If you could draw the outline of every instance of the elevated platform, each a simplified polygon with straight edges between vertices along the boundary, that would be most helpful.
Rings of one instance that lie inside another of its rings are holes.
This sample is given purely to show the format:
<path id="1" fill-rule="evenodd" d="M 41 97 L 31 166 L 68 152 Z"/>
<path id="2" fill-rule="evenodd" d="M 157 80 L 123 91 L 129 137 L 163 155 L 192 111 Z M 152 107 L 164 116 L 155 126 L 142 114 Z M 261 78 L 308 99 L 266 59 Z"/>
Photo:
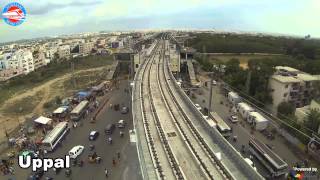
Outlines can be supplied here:
<path id="1" fill-rule="evenodd" d="M 196 76 L 194 70 L 193 64 L 191 60 L 187 60 L 188 71 L 189 73 L 190 82 L 192 86 L 199 86 L 200 84 L 196 78 Z"/>

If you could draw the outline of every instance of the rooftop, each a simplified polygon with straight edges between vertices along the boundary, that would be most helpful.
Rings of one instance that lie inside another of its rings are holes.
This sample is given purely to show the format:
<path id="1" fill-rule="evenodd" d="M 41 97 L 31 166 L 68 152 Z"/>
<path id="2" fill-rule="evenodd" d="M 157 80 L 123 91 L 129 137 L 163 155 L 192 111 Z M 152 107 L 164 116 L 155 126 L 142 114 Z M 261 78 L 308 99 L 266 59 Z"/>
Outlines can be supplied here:
<path id="1" fill-rule="evenodd" d="M 278 75 L 275 75 L 271 76 L 271 79 L 273 79 L 283 83 L 290 83 L 301 82 L 301 80 L 296 78 L 292 76 L 286 76 Z"/>
<path id="2" fill-rule="evenodd" d="M 300 73 L 296 75 L 297 79 L 299 79 L 303 81 L 315 81 L 319 79 L 309 74 L 301 73 Z"/>
<path id="3" fill-rule="evenodd" d="M 285 66 L 276 66 L 275 69 L 278 70 L 283 70 L 289 72 L 299 72 L 299 70 L 291 67 Z"/>

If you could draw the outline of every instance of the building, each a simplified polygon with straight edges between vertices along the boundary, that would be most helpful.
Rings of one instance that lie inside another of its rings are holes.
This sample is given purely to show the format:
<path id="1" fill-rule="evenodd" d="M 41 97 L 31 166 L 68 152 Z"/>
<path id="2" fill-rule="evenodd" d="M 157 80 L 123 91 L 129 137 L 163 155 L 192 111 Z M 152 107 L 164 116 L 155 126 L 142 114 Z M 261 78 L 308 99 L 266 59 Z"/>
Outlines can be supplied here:
<path id="1" fill-rule="evenodd" d="M 302 123 L 310 111 L 311 110 L 316 110 L 320 112 L 320 101 L 312 100 L 310 104 L 310 105 L 305 106 L 300 108 L 297 108 L 295 112 L 295 116 L 297 117 L 298 122 Z"/>
<path id="2" fill-rule="evenodd" d="M 35 69 L 37 69 L 48 64 L 49 62 L 50 64 L 50 59 L 49 59 L 45 57 L 45 53 L 41 50 L 37 50 L 33 52 L 34 63 Z"/>
<path id="3" fill-rule="evenodd" d="M 0 71 L 0 81 L 5 81 L 12 78 L 20 75 L 24 73 L 23 72 L 21 68 L 16 68 L 18 69 L 5 69 Z"/>
<path id="4" fill-rule="evenodd" d="M 54 47 L 46 49 L 44 53 L 45 53 L 45 58 L 50 60 L 50 61 L 54 59 L 55 57 L 55 53 L 59 52 L 58 51 L 58 48 L 57 47 Z"/>
<path id="5" fill-rule="evenodd" d="M 315 77 L 311 75 L 290 67 L 277 66 L 275 74 L 269 79 L 269 86 L 271 90 L 271 95 L 273 99 L 273 105 L 276 109 L 281 102 L 289 102 L 293 104 L 297 108 L 299 108 L 310 104 L 312 98 L 315 92 L 314 84 L 319 80 Z"/>
<path id="6" fill-rule="evenodd" d="M 31 51 L 26 49 L 20 49 L 12 54 L 12 55 L 8 60 L 8 67 L 5 68 L 8 69 L 17 69 L 21 68 L 24 74 L 27 74 L 35 70 L 33 55 Z"/>
<path id="7" fill-rule="evenodd" d="M 58 51 L 59 58 L 62 58 L 69 59 L 71 54 L 70 47 L 69 45 L 61 45 L 63 46 L 59 46 L 57 53 Z"/>
<path id="8" fill-rule="evenodd" d="M 79 46 L 79 53 L 85 55 L 86 55 L 90 54 L 94 46 L 95 45 L 91 42 L 88 42 L 84 43 L 80 43 Z"/>

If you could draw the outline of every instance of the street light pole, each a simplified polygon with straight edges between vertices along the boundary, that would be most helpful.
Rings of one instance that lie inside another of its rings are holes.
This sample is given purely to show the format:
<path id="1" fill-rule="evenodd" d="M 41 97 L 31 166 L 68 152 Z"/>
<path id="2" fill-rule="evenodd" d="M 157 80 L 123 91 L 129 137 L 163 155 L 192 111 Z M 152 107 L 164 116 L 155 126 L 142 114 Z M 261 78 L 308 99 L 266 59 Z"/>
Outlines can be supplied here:
<path id="1" fill-rule="evenodd" d="M 213 84 L 212 86 L 213 78 L 213 72 L 211 72 L 210 75 L 211 75 L 210 86 L 209 98 L 208 111 L 208 116 L 210 114 L 212 106 L 212 96 Z"/>

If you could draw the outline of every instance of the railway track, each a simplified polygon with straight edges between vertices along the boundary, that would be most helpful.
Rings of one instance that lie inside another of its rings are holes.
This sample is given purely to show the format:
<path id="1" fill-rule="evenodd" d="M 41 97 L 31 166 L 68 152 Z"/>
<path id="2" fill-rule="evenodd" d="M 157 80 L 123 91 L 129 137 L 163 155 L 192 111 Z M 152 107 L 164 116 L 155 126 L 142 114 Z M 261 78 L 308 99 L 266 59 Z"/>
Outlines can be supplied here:
<path id="1" fill-rule="evenodd" d="M 199 164 L 208 179 L 231 179 L 229 175 L 223 170 L 224 168 L 219 166 L 216 162 L 215 155 L 214 153 L 206 143 L 194 126 L 182 109 L 170 90 L 168 82 L 171 79 L 165 75 L 165 68 L 167 65 L 165 62 L 165 55 L 166 43 L 163 44 L 162 58 L 161 58 L 157 68 L 158 86 L 161 91 L 162 99 L 172 117 L 172 120 L 176 126 L 189 148 L 191 152 L 195 157 L 195 159 Z"/>
<path id="2" fill-rule="evenodd" d="M 147 145 L 143 145 L 144 148 L 143 153 L 149 150 L 147 162 L 151 165 L 150 156 L 154 167 L 149 166 L 147 172 L 155 172 L 158 179 L 211 179 L 215 180 L 226 179 L 242 179 L 253 176 L 259 179 L 259 175 L 240 159 L 236 153 L 229 149 L 225 152 L 222 147 L 226 147 L 223 140 L 218 139 L 219 144 L 218 148 L 209 135 L 203 132 L 203 127 L 194 119 L 199 117 L 199 112 L 195 112 L 184 100 L 177 91 L 181 91 L 178 87 L 173 76 L 170 71 L 169 64 L 169 57 L 166 51 L 169 47 L 163 37 L 158 41 L 148 57 L 141 66 L 137 74 L 139 79 L 135 78 L 136 82 L 139 84 L 136 89 L 136 97 L 139 96 L 139 100 L 138 107 L 141 111 L 141 117 L 137 119 L 143 121 L 139 127 L 144 127 L 143 139 Z M 222 159 L 216 154 L 218 151 L 222 154 Z M 216 131 L 209 131 L 214 135 L 220 137 L 219 135 L 215 135 Z M 231 159 L 228 158 L 231 153 Z"/>
<path id="3" fill-rule="evenodd" d="M 151 56 L 144 65 L 142 76 L 142 82 L 140 88 L 141 105 L 143 116 L 143 122 L 148 145 L 150 154 L 151 154 L 152 160 L 157 173 L 158 179 L 181 179 L 181 180 L 185 179 L 184 175 L 178 164 L 178 162 L 175 157 L 167 140 L 163 129 L 160 123 L 150 96 L 150 69 L 156 55 L 159 46 L 157 45 L 151 54 Z"/>

